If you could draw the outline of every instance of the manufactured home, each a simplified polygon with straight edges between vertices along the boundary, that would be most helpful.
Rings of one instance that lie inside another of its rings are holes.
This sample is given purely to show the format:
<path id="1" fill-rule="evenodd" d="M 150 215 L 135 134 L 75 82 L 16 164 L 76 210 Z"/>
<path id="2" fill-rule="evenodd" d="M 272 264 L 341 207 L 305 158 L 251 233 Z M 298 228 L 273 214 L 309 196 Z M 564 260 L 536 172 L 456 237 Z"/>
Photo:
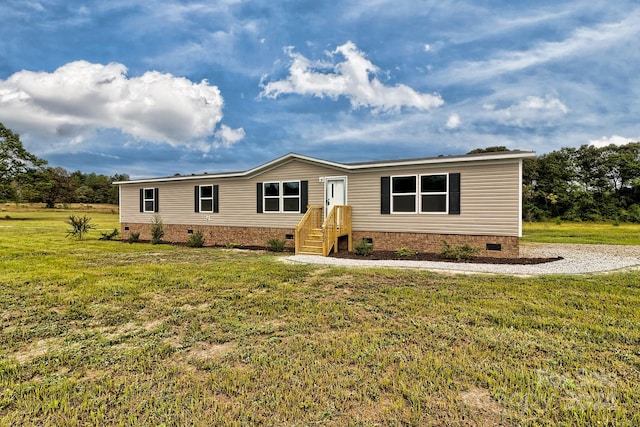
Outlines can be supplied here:
<path id="1" fill-rule="evenodd" d="M 292 153 L 246 171 L 143 179 L 118 182 L 120 193 L 120 220 L 123 239 L 128 239 L 131 233 L 140 233 L 140 239 L 149 240 L 151 224 L 157 214 L 163 220 L 165 242 L 186 242 L 195 231 L 203 232 L 206 245 L 225 246 L 265 246 L 270 238 L 282 239 L 297 253 L 328 255 L 331 251 L 351 250 L 354 241 L 366 240 L 373 243 L 375 250 L 393 250 L 404 248 L 419 252 L 440 252 L 445 241 L 452 245 L 468 244 L 481 249 L 481 256 L 518 257 L 522 223 L 522 160 L 536 154 L 526 151 L 507 151 L 454 156 L 353 163 L 340 163 Z"/>

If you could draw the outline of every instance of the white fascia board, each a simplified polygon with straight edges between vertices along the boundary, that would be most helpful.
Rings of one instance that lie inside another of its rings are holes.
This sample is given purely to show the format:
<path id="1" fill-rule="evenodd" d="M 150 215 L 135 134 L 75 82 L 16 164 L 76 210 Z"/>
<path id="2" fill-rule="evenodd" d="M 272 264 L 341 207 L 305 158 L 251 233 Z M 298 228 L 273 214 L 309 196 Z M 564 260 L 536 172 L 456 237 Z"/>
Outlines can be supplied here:
<path id="1" fill-rule="evenodd" d="M 246 171 L 242 172 L 166 177 L 114 182 L 113 185 L 141 184 L 167 182 L 209 179 L 234 178 L 250 177 L 270 170 L 285 162 L 295 159 L 306 161 L 310 163 L 346 171 L 354 171 L 402 166 L 414 166 L 438 164 L 476 162 L 516 159 L 521 159 L 535 156 L 535 152 L 521 152 L 505 153 L 503 152 L 499 154 L 488 153 L 481 155 L 476 155 L 448 156 L 420 159 L 394 160 L 383 162 L 376 162 L 357 164 L 346 164 L 328 161 L 315 158 L 294 153 L 290 153 Z"/>
<path id="2" fill-rule="evenodd" d="M 504 154 L 504 153 L 497 155 L 489 153 L 485 155 L 471 156 L 453 156 L 418 159 L 413 159 L 364 164 L 348 165 L 343 165 L 348 169 L 352 170 L 363 169 L 373 169 L 389 167 L 429 165 L 435 164 L 456 163 L 477 162 L 488 161 L 521 159 L 535 156 L 534 152 L 517 152 L 519 153 Z"/>
<path id="3" fill-rule="evenodd" d="M 209 179 L 234 178 L 250 177 L 270 170 L 283 163 L 293 159 L 297 159 L 342 170 L 349 169 L 347 165 L 318 159 L 312 157 L 290 153 L 246 171 L 240 172 L 213 174 L 203 174 L 183 176 L 174 176 L 170 177 L 154 178 L 114 182 L 113 185 L 140 184 L 194 180 Z"/>

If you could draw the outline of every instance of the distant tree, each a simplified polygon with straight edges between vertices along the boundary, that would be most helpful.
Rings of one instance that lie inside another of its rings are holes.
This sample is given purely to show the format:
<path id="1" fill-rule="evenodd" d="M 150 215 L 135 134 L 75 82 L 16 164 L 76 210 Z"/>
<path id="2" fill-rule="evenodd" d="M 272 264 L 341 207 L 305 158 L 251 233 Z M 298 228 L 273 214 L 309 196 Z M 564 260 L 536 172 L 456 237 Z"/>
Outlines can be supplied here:
<path id="1" fill-rule="evenodd" d="M 20 188 L 21 182 L 28 174 L 33 172 L 44 166 L 47 162 L 30 153 L 24 148 L 19 136 L 0 123 L 0 200 L 7 201 L 7 200 L 18 201 L 20 194 Z"/>
<path id="2" fill-rule="evenodd" d="M 37 199 L 32 201 L 45 202 L 47 208 L 54 208 L 57 203 L 73 203 L 75 199 L 73 183 L 68 172 L 64 168 L 58 167 L 46 167 L 41 173 L 37 182 L 37 189 L 36 194 L 38 194 Z"/>
<path id="3" fill-rule="evenodd" d="M 494 152 L 499 152 L 512 151 L 507 148 L 508 147 L 502 146 L 490 146 L 492 147 L 482 148 L 478 148 L 471 151 L 466 154 L 476 154 Z"/>
<path id="4" fill-rule="evenodd" d="M 119 188 L 112 184 L 109 193 L 109 198 L 108 203 L 113 204 L 119 204 Z M 111 183 L 116 182 L 123 181 L 127 181 L 131 178 L 126 174 L 116 174 L 110 177 Z"/>
<path id="5" fill-rule="evenodd" d="M 611 145 L 603 147 L 584 145 L 578 148 L 565 148 L 537 157 L 534 162 L 526 158 L 523 164 L 523 214 L 525 219 L 542 219 L 552 217 L 557 217 L 568 220 L 616 220 L 640 222 L 640 142 L 631 142 L 623 145 Z"/>

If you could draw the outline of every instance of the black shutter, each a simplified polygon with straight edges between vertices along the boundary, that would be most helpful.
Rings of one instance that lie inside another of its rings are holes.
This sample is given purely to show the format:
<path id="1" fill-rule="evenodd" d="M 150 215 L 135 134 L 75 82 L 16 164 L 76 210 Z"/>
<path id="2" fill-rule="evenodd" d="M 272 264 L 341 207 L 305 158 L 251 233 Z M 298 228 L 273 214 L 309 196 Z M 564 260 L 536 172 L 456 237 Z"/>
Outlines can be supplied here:
<path id="1" fill-rule="evenodd" d="M 258 182 L 256 186 L 256 195 L 257 209 L 257 213 L 263 213 L 263 186 L 261 182 Z"/>
<path id="2" fill-rule="evenodd" d="M 449 173 L 449 214 L 454 214 L 459 215 L 461 210 L 460 207 L 460 173 Z"/>
<path id="3" fill-rule="evenodd" d="M 139 203 L 140 207 L 140 212 L 144 212 L 144 190 L 142 187 L 140 190 L 140 199 Z"/>
<path id="4" fill-rule="evenodd" d="M 219 211 L 219 198 L 218 193 L 219 195 L 219 190 L 218 185 L 213 185 L 213 213 L 218 213 Z"/>
<path id="5" fill-rule="evenodd" d="M 158 188 L 154 188 L 154 212 L 159 212 L 159 190 Z"/>
<path id="6" fill-rule="evenodd" d="M 303 214 L 307 212 L 308 198 L 308 181 L 305 180 L 300 182 L 300 213 L 304 213 Z"/>
<path id="7" fill-rule="evenodd" d="M 195 186 L 194 189 L 194 212 L 198 213 L 200 211 L 199 206 L 200 208 L 200 188 L 199 186 Z"/>
<path id="8" fill-rule="evenodd" d="M 391 214 L 391 206 L 390 208 L 391 203 L 390 196 L 391 196 L 390 189 L 390 177 L 381 177 L 381 190 L 380 194 L 381 200 L 381 214 Z"/>

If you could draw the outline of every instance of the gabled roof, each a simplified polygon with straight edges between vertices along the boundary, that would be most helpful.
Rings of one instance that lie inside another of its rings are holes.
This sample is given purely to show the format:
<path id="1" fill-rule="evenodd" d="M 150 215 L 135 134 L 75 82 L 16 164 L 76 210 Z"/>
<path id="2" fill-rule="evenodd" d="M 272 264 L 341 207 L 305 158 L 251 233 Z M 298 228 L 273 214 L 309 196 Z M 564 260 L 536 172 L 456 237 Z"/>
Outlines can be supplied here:
<path id="1" fill-rule="evenodd" d="M 117 185 L 162 182 L 192 180 L 206 178 L 249 178 L 268 171 L 293 160 L 297 160 L 346 172 L 353 171 L 361 171 L 400 166 L 414 166 L 449 163 L 470 162 L 516 159 L 534 157 L 536 153 L 529 151 L 503 151 L 461 155 L 455 155 L 421 158 L 348 163 L 341 163 L 319 159 L 295 153 L 289 153 L 273 160 L 246 171 L 205 174 L 182 175 L 134 180 L 113 182 Z"/>

